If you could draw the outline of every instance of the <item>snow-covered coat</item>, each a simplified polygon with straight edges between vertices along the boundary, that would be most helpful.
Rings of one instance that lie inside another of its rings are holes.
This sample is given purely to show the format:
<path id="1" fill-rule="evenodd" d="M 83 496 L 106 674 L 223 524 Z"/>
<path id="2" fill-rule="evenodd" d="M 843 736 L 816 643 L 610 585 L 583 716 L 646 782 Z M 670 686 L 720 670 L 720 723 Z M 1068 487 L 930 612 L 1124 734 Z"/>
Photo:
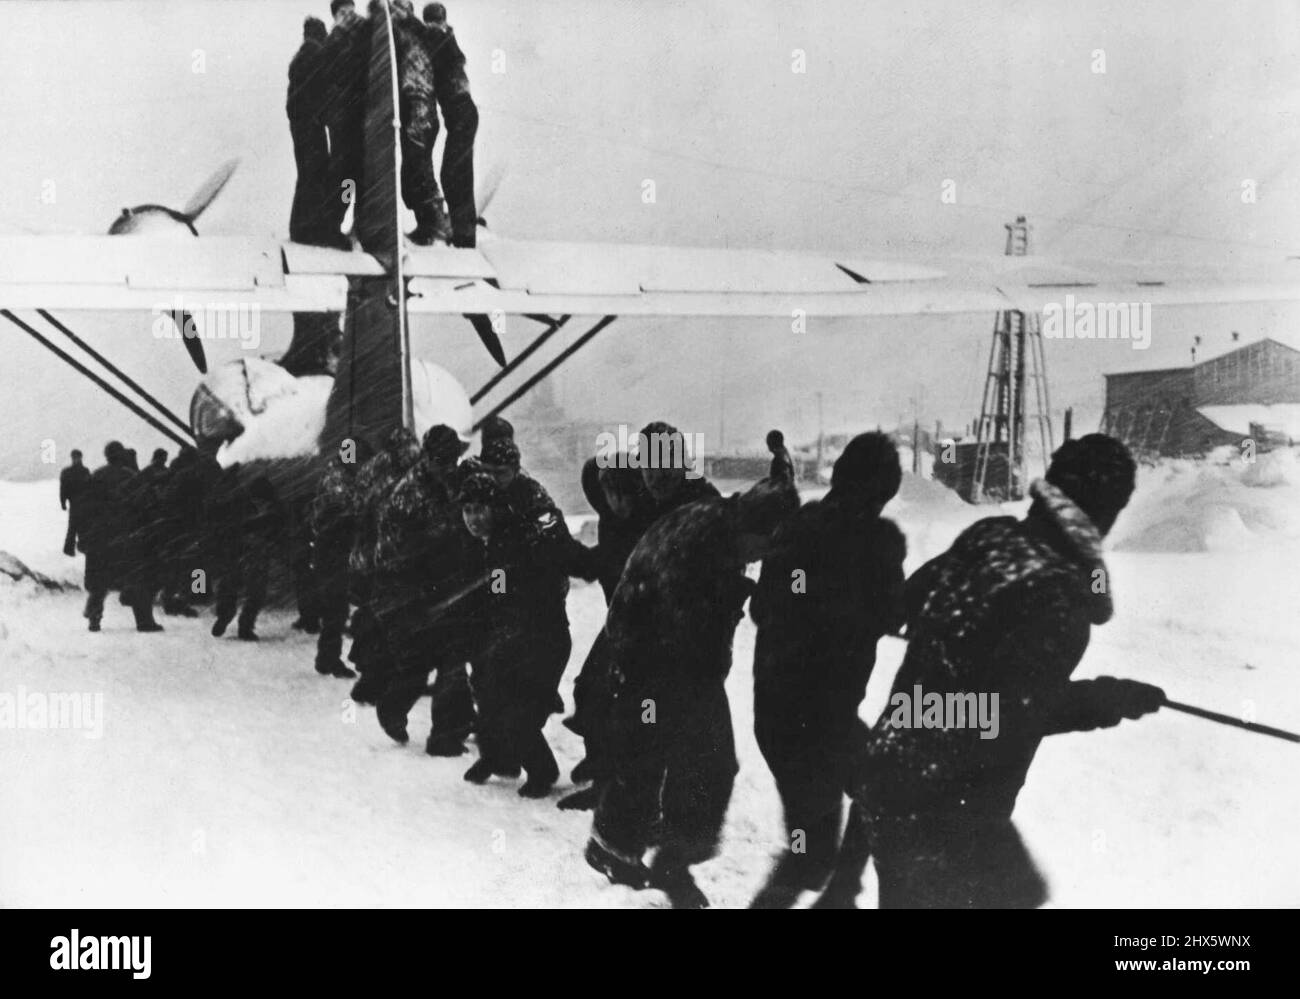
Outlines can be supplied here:
<path id="1" fill-rule="evenodd" d="M 631 743 L 617 747 L 620 754 L 637 755 L 639 735 L 668 740 L 663 752 L 685 751 L 690 756 L 697 745 L 726 754 L 735 765 L 729 718 L 712 717 L 726 705 L 725 694 L 718 698 L 732 662 L 732 639 L 745 602 L 753 588 L 738 551 L 733 503 L 737 500 L 714 497 L 687 504 L 655 521 L 633 550 L 611 602 L 605 626 L 619 728 L 632 735 Z M 647 698 L 654 702 L 657 718 L 654 726 L 634 724 Z"/>
<path id="2" fill-rule="evenodd" d="M 963 532 L 948 551 L 924 565 L 907 583 L 909 646 L 892 691 L 912 697 L 918 684 L 924 694 L 972 693 L 998 695 L 999 729 L 996 738 L 982 738 L 979 727 L 906 727 L 887 705 L 856 767 L 856 795 L 873 816 L 964 813 L 974 818 L 1008 819 L 1042 737 L 1051 733 L 1100 725 L 1091 695 L 1097 681 L 1071 682 L 1069 678 L 1087 648 L 1091 629 L 1112 617 L 1110 581 L 1101 552 L 1101 536 L 1090 520 L 1065 494 L 1043 480 L 1030 487 L 1035 501 L 1025 520 L 1002 517 L 981 520 Z"/>
<path id="3" fill-rule="evenodd" d="M 378 536 L 378 518 L 381 506 L 396 485 L 417 461 L 420 454 L 419 444 L 412 432 L 403 427 L 391 432 L 382 449 L 359 467 L 351 493 L 353 504 L 354 538 L 349 560 L 349 568 L 354 588 L 364 593 L 370 585 Z"/>
<path id="4" fill-rule="evenodd" d="M 394 17 L 394 45 L 397 57 L 397 68 L 401 123 L 408 136 L 418 142 L 423 142 L 426 135 L 437 130 L 438 125 L 434 83 L 434 62 L 425 38 L 429 30 L 416 17 Z"/>
<path id="5" fill-rule="evenodd" d="M 317 574 L 336 580 L 339 586 L 346 586 L 349 557 L 353 546 L 356 530 L 355 501 L 356 468 L 336 458 L 329 463 L 319 482 L 309 510 L 308 520 L 312 535 L 312 561 Z"/>
<path id="6" fill-rule="evenodd" d="M 420 458 L 379 503 L 374 561 L 374 586 L 373 609 L 390 631 L 395 626 L 403 636 L 436 632 L 446 640 L 460 641 L 467 629 L 473 629 L 481 612 L 480 597 L 474 594 L 457 600 L 454 604 L 435 612 L 434 608 L 478 577 L 480 569 L 475 558 L 475 542 L 463 525 L 459 504 L 453 499 L 462 473 L 459 467 L 440 471 L 430 459 Z M 405 638 L 392 639 L 400 644 Z"/>

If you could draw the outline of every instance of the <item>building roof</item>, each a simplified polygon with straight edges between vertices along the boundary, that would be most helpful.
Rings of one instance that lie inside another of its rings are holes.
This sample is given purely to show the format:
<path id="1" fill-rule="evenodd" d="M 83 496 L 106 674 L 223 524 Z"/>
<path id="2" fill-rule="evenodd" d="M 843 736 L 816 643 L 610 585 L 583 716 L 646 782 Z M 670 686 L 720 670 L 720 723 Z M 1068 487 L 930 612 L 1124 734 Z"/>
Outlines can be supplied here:
<path id="1" fill-rule="evenodd" d="M 1195 366 L 1224 357 L 1253 345 L 1271 342 L 1277 345 L 1300 353 L 1300 340 L 1295 337 L 1274 335 L 1249 341 L 1224 341 L 1218 338 L 1210 343 L 1202 343 L 1197 349 L 1197 361 Z"/>
<path id="2" fill-rule="evenodd" d="M 1142 369 L 1128 371 L 1107 373 L 1102 376 L 1105 378 L 1133 378 L 1160 375 L 1180 374 L 1190 371 L 1192 366 Z"/>
<path id="3" fill-rule="evenodd" d="M 1244 436 L 1249 435 L 1251 423 L 1261 425 L 1267 430 L 1279 432 L 1289 438 L 1300 439 L 1300 404 L 1287 403 L 1270 405 L 1258 404 L 1214 405 L 1199 407 L 1197 412 L 1225 431 Z"/>
<path id="4" fill-rule="evenodd" d="M 1286 335 L 1273 335 L 1244 342 L 1231 340 L 1224 342 L 1217 338 L 1210 344 L 1203 343 L 1197 347 L 1197 360 L 1194 364 L 1154 369 L 1141 369 L 1118 372 L 1106 373 L 1104 377 L 1109 378 L 1113 376 L 1165 374 L 1193 369 L 1213 360 L 1217 360 L 1228 355 L 1255 345 L 1270 342 L 1300 354 L 1300 336 Z"/>

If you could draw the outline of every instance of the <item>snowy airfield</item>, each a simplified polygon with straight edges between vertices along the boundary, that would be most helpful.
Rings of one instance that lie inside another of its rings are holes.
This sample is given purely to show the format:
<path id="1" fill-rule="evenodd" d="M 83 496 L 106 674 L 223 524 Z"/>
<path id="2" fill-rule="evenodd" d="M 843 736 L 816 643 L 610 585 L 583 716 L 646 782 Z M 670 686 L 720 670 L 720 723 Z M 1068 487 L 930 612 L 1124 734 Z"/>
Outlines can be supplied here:
<path id="1" fill-rule="evenodd" d="M 473 757 L 434 760 L 423 753 L 428 701 L 412 712 L 409 745 L 397 747 L 348 696 L 349 682 L 318 677 L 312 668 L 313 638 L 290 631 L 288 610 L 264 613 L 259 646 L 209 637 L 210 619 L 166 619 L 163 635 L 135 634 L 128 610 L 110 599 L 101 635 L 85 632 L 80 589 L 52 592 L 0 573 L 0 694 L 102 693 L 102 732 L 0 726 L 0 904 L 8 906 L 465 906 L 650 907 L 666 905 L 663 895 L 610 886 L 581 860 L 591 814 L 555 809 L 582 746 L 554 715 L 547 731 L 565 775 L 549 800 L 521 800 L 512 780 L 475 788 L 460 779 Z M 1113 729 L 1045 741 L 1019 800 L 1015 818 L 1050 885 L 1052 907 L 1294 906 L 1300 903 L 1300 871 L 1292 855 L 1300 809 L 1299 746 L 1166 711 Z M 1300 472 L 1290 452 L 1249 464 L 1171 464 L 1141 470 L 1138 493 L 1111 538 L 1116 618 L 1097 630 L 1077 677 L 1116 674 L 1160 684 L 1173 699 L 1300 731 Z M 738 628 L 730 689 L 741 764 L 720 857 L 695 871 L 715 907 L 744 906 L 762 881 L 783 834 L 778 800 L 751 733 L 752 623 Z M 80 585 L 81 561 L 60 554 L 64 525 L 55 482 L 0 483 L 0 549 L 56 579 Z M 943 549 L 964 526 L 998 509 L 968 507 L 934 483 L 906 477 L 901 495 L 887 510 L 909 536 L 909 570 Z M 562 692 L 571 707 L 571 678 L 603 623 L 600 588 L 575 582 L 569 601 L 575 648 Z M 871 721 L 883 708 L 904 644 L 886 638 L 862 714 Z M 874 875 L 869 874 L 859 906 L 875 905 Z"/>

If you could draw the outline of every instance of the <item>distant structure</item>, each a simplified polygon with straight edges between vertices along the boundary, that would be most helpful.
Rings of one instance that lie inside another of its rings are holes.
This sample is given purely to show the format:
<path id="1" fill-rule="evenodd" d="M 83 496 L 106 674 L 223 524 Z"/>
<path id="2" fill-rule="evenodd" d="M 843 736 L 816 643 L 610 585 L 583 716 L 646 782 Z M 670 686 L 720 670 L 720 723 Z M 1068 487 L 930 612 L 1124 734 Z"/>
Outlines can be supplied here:
<path id="1" fill-rule="evenodd" d="M 548 378 L 538 383 L 529 397 L 507 416 L 514 423 L 516 440 L 520 448 L 524 468 L 540 481 L 565 513 L 575 513 L 589 509 L 580 484 L 580 471 L 585 461 L 596 454 L 601 433 L 611 429 L 605 421 L 573 419 L 558 399 L 554 380 Z"/>
<path id="2" fill-rule="evenodd" d="M 935 454 L 934 477 L 971 503 L 1017 500 L 1023 497 L 1028 483 L 1026 445 L 1035 430 L 1040 454 L 1044 461 L 1054 448 L 1041 328 L 1038 314 L 1011 310 L 1000 312 L 995 319 L 981 411 L 975 429 L 976 441 L 941 444 Z M 1029 226 L 1024 215 L 1007 225 L 1006 256 L 1026 256 L 1029 249 Z"/>
<path id="3" fill-rule="evenodd" d="M 1238 446 L 1249 437 L 1261 450 L 1300 442 L 1300 351 L 1269 337 L 1208 358 L 1200 336 L 1192 350 L 1193 363 L 1185 367 L 1106 374 L 1106 400 L 1100 430 L 1123 441 L 1133 452 L 1146 457 L 1198 456 L 1223 445 Z"/>
<path id="4" fill-rule="evenodd" d="M 765 450 L 760 452 L 756 447 L 747 450 L 721 454 L 706 454 L 702 456 L 702 471 L 706 478 L 731 481 L 752 482 L 766 477 L 773 456 Z M 811 480 L 816 462 L 807 460 L 795 449 L 790 453 L 795 469 L 795 482 Z"/>

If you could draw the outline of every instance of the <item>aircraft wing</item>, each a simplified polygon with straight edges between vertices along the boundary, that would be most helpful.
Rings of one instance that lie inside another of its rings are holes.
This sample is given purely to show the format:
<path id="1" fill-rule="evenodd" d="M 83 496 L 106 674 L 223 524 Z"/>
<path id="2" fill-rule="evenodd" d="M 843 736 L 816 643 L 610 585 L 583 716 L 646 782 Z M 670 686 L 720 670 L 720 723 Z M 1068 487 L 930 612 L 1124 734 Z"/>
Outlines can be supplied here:
<path id="1" fill-rule="evenodd" d="M 1009 309 L 1037 312 L 1072 295 L 1076 302 L 1113 302 L 1179 305 L 1300 300 L 1300 257 L 1232 257 L 1213 263 L 1098 261 L 1060 261 L 1040 256 L 960 258 L 911 261 L 845 254 L 509 240 L 488 235 L 477 249 L 407 247 L 404 270 L 409 279 L 409 311 L 418 314 L 508 313 L 515 314 L 657 316 L 842 317 L 987 312 Z M 184 239 L 137 236 L 0 236 L 0 308 L 67 310 L 171 310 L 179 307 L 253 305 L 274 312 L 331 312 L 344 310 L 349 278 L 382 275 L 382 266 L 372 255 L 288 243 L 224 237 Z"/>
<path id="2" fill-rule="evenodd" d="M 514 241 L 490 238 L 476 252 L 491 269 L 491 278 L 442 278 L 420 252 L 410 254 L 411 313 L 526 313 L 639 316 L 738 316 L 791 318 L 797 311 L 812 318 L 986 312 L 1013 309 L 1036 313 L 1053 303 L 1064 306 L 1067 293 L 1080 302 L 1187 304 L 1300 300 L 1300 258 L 1189 264 L 1115 261 L 1063 262 L 1041 257 L 997 256 L 908 261 L 857 254 L 817 254 L 775 251 Z"/>
<path id="3" fill-rule="evenodd" d="M 72 236 L 41 235 L 37 236 L 0 236 L 0 309 L 164 311 L 225 306 L 257 306 L 268 311 L 291 312 L 343 311 L 348 285 L 345 274 L 299 274 L 289 271 L 279 242 L 227 237 Z"/>

